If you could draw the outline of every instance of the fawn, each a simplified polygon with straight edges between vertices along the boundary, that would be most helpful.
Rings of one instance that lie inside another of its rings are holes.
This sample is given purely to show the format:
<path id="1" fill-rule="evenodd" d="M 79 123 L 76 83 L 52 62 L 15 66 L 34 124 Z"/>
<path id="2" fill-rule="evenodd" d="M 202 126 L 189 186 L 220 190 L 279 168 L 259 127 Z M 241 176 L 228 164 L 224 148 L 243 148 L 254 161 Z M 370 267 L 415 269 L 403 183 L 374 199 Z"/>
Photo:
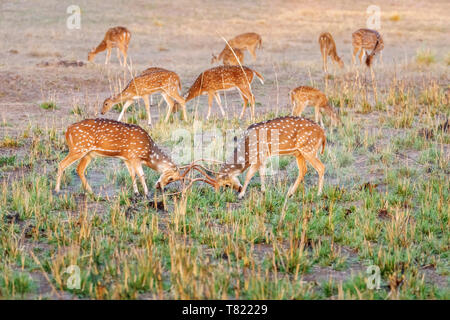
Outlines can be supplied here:
<path id="1" fill-rule="evenodd" d="M 180 96 L 181 84 L 179 76 L 174 72 L 161 68 L 153 67 L 145 70 L 138 76 L 132 79 L 124 90 L 120 93 L 105 100 L 103 106 L 101 113 L 103 115 L 113 107 L 114 105 L 125 101 L 118 119 L 119 122 L 122 118 L 127 108 L 133 103 L 133 99 L 141 97 L 143 98 L 148 117 L 148 124 L 151 125 L 151 118 L 149 96 L 160 91 L 168 106 L 168 112 L 165 121 L 167 122 L 174 109 L 174 100 L 176 100 L 182 107 L 183 116 L 185 121 L 187 121 L 187 114 L 184 99 Z"/>
<path id="2" fill-rule="evenodd" d="M 261 190 L 265 193 L 265 173 L 266 163 L 269 157 L 279 155 L 292 155 L 296 157 L 299 173 L 296 181 L 288 190 L 287 197 L 290 197 L 297 189 L 307 170 L 306 161 L 312 165 L 319 175 L 318 190 L 318 196 L 322 192 L 325 167 L 319 159 L 317 155 L 320 148 L 323 154 L 326 142 L 325 131 L 318 125 L 310 120 L 300 117 L 288 116 L 274 119 L 254 124 L 249 126 L 235 148 L 232 159 L 223 164 L 214 178 L 203 172 L 202 172 L 205 177 L 204 181 L 213 186 L 217 191 L 222 187 L 230 187 L 239 192 L 239 199 L 242 199 L 250 181 L 258 170 L 261 178 Z M 244 186 L 241 185 L 238 176 L 248 169 L 245 179 Z"/>
<path id="3" fill-rule="evenodd" d="M 328 56 L 330 56 L 332 60 L 338 64 L 340 68 L 343 68 L 344 66 L 343 60 L 337 55 L 336 46 L 336 45 L 332 36 L 329 32 L 325 32 L 320 34 L 318 42 L 319 42 L 321 54 L 322 54 L 323 64 L 323 69 L 326 74 L 327 72 L 327 64 Z"/>
<path id="4" fill-rule="evenodd" d="M 207 120 L 209 118 L 213 101 L 213 98 L 215 98 L 220 108 L 222 115 L 225 116 L 225 113 L 222 107 L 220 97 L 218 92 L 236 88 L 240 93 L 244 103 L 240 117 L 241 119 L 250 100 L 251 105 L 251 117 L 254 118 L 255 99 L 251 89 L 251 85 L 254 75 L 263 83 L 263 78 L 261 74 L 245 66 L 219 66 L 207 70 L 200 74 L 190 88 L 187 96 L 185 100 L 187 102 L 198 96 L 205 94 L 208 94 L 208 109 Z"/>
<path id="5" fill-rule="evenodd" d="M 244 61 L 244 55 L 243 51 L 237 48 L 234 48 L 230 49 L 227 45 L 217 57 L 213 53 L 211 63 L 212 64 L 221 60 L 222 60 L 224 66 L 235 65 L 242 65 Z"/>
<path id="6" fill-rule="evenodd" d="M 332 125 L 336 125 L 341 122 L 340 117 L 334 112 L 333 108 L 329 105 L 328 100 L 324 93 L 317 89 L 311 87 L 305 86 L 301 86 L 294 89 L 289 92 L 290 99 L 293 107 L 292 112 L 292 116 L 301 116 L 302 113 L 306 106 L 310 105 L 314 106 L 315 110 L 315 122 L 318 123 L 320 119 L 320 123 L 323 128 L 322 112 L 327 114 L 331 119 Z"/>
<path id="7" fill-rule="evenodd" d="M 120 58 L 120 51 L 123 56 L 123 65 L 126 66 L 127 64 L 127 52 L 131 34 L 125 27 L 118 26 L 108 29 L 104 37 L 104 38 L 98 46 L 90 51 L 88 55 L 88 61 L 93 61 L 95 55 L 107 49 L 105 64 L 109 61 L 112 48 L 117 48 L 117 56 L 120 64 L 122 67 L 122 62 Z"/>
<path id="8" fill-rule="evenodd" d="M 124 160 L 132 180 L 133 188 L 135 194 L 139 193 L 136 180 L 137 175 L 144 190 L 145 195 L 149 195 L 142 166 L 145 165 L 161 174 L 155 185 L 155 189 L 163 189 L 167 184 L 184 179 L 186 175 L 191 169 L 195 169 L 199 170 L 197 165 L 191 164 L 186 166 L 186 170 L 180 174 L 180 168 L 175 165 L 171 160 L 154 142 L 147 132 L 139 126 L 107 119 L 86 119 L 69 126 L 65 134 L 66 142 L 69 148 L 69 154 L 59 163 L 55 189 L 56 193 L 60 191 L 60 183 L 62 175 L 65 169 L 78 160 L 80 160 L 79 164 L 77 168 L 77 172 L 82 182 L 83 188 L 91 194 L 92 190 L 88 183 L 84 174 L 88 165 L 96 156 L 111 157 L 119 158 Z"/>
<path id="9" fill-rule="evenodd" d="M 381 52 L 384 48 L 384 44 L 383 40 L 381 36 L 377 31 L 369 29 L 359 29 L 352 34 L 352 41 L 353 51 L 352 60 L 354 64 L 356 55 L 360 50 L 359 59 L 362 64 L 362 58 L 364 54 L 366 54 L 366 58 L 365 62 L 368 67 L 370 67 L 375 54 L 380 53 L 380 60 L 381 58 Z M 367 55 L 368 50 L 373 50 L 368 54 Z"/>

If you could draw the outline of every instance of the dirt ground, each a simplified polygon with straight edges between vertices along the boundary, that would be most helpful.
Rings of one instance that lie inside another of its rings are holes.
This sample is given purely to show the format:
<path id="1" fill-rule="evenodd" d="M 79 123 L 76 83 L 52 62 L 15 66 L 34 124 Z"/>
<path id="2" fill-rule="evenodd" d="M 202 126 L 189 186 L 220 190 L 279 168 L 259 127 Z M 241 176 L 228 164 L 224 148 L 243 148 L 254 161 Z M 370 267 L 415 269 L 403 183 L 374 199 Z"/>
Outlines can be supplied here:
<path id="1" fill-rule="evenodd" d="M 351 32 L 365 25 L 368 16 L 366 10 L 371 1 L 340 1 L 330 7 L 327 1 L 259 1 L 239 3 L 234 6 L 227 2 L 213 1 L 120 1 L 92 4 L 88 1 L 78 1 L 81 11 L 81 30 L 69 30 L 66 26 L 67 8 L 72 2 L 62 1 L 2 1 L 0 32 L 2 40 L 0 44 L 0 117 L 13 125 L 0 130 L 0 134 L 14 135 L 28 124 L 54 122 L 62 128 L 73 121 L 68 111 L 76 104 L 86 105 L 90 116 L 96 115 L 103 100 L 131 78 L 127 71 L 125 81 L 114 52 L 109 66 L 103 66 L 105 53 L 98 54 L 93 64 L 87 62 L 87 52 L 101 41 L 107 28 L 118 25 L 126 26 L 132 32 L 129 53 L 132 63 L 132 73 L 137 73 L 151 66 L 160 66 L 177 72 L 181 77 L 184 93 L 199 73 L 210 67 L 211 54 L 219 52 L 223 46 L 222 37 L 229 38 L 242 32 L 256 32 L 262 35 L 263 48 L 254 62 L 246 52 L 244 63 L 262 73 L 266 80 L 264 85 L 254 84 L 255 97 L 263 109 L 280 112 L 288 110 L 287 92 L 295 86 L 311 84 L 322 85 L 321 61 L 317 40 L 319 33 L 326 30 L 333 31 L 339 54 L 343 56 L 347 69 L 338 72 L 339 77 L 348 74 L 351 60 Z M 448 15 L 450 4 L 446 1 L 386 1 L 381 3 L 381 33 L 384 37 L 383 66 L 377 66 L 377 80 L 383 81 L 382 73 L 391 71 L 395 64 L 406 64 L 412 60 L 419 48 L 431 48 L 439 60 L 444 59 L 449 50 Z M 233 102 L 228 109 L 228 113 L 239 112 L 240 102 L 237 94 L 229 92 Z M 42 101 L 54 101 L 59 109 L 49 112 L 38 107 Z M 60 61 L 75 61 L 87 63 L 79 67 L 54 66 Z M 400 21 L 393 21 L 388 18 L 398 13 Z M 206 98 L 200 100 L 205 112 Z M 106 117 L 115 118 L 117 114 L 109 113 Z M 448 67 L 439 72 L 443 76 Z M 398 77 L 410 76 L 409 72 Z M 189 104 L 191 111 L 194 103 Z"/>

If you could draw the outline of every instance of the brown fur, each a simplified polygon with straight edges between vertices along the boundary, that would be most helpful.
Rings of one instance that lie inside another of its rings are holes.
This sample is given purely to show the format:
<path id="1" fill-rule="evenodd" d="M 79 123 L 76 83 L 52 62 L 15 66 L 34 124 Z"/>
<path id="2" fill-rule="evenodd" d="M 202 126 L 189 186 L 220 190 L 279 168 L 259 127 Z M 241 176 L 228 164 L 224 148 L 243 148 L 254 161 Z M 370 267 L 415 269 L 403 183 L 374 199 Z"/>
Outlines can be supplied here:
<path id="1" fill-rule="evenodd" d="M 204 94 L 208 94 L 208 103 L 209 105 L 207 118 L 209 118 L 213 100 L 215 97 L 224 117 L 225 115 L 218 96 L 217 92 L 234 88 L 238 89 L 241 94 L 244 104 L 240 117 L 242 118 L 248 103 L 250 102 L 252 118 L 254 117 L 254 110 L 255 100 L 251 88 L 251 83 L 255 74 L 263 83 L 263 77 L 257 72 L 245 66 L 219 66 L 205 71 L 198 76 L 189 90 L 185 101 L 188 102 L 196 97 Z"/>
<path id="2" fill-rule="evenodd" d="M 120 93 L 105 100 L 103 106 L 101 113 L 104 114 L 111 109 L 111 107 L 120 102 L 125 102 L 120 116 L 118 120 L 119 122 L 130 104 L 131 105 L 136 97 L 143 97 L 148 117 L 148 123 L 151 124 L 151 118 L 149 100 L 149 96 L 155 93 L 161 92 L 168 105 L 168 112 L 165 121 L 167 122 L 174 108 L 174 100 L 182 106 L 183 116 L 186 121 L 187 119 L 186 107 L 184 99 L 180 96 L 181 84 L 179 76 L 175 72 L 156 67 L 145 69 L 141 74 L 130 81 L 125 89 Z"/>
<path id="3" fill-rule="evenodd" d="M 227 45 L 217 57 L 213 53 L 213 57 L 210 63 L 214 63 L 221 60 L 222 60 L 224 66 L 233 65 L 242 65 L 244 62 L 244 55 L 243 51 L 237 48 L 234 48 L 230 49 Z"/>
<path id="4" fill-rule="evenodd" d="M 122 65 L 119 55 L 119 51 L 122 53 L 124 61 L 123 64 L 127 66 L 127 53 L 129 42 L 131 37 L 131 33 L 124 27 L 120 26 L 108 29 L 101 43 L 88 54 L 88 60 L 93 62 L 95 55 L 107 49 L 105 64 L 107 64 L 109 60 L 112 48 L 117 48 L 117 54 L 120 64 Z"/>
<path id="5" fill-rule="evenodd" d="M 320 49 L 322 55 L 323 61 L 323 68 L 326 73 L 327 71 L 327 57 L 330 56 L 332 60 L 338 64 L 340 68 L 343 68 L 344 64 L 342 59 L 338 56 L 336 48 L 336 45 L 333 38 L 331 34 L 327 32 L 323 32 L 319 37 L 319 41 Z"/>
<path id="6" fill-rule="evenodd" d="M 323 127 L 322 113 L 326 113 L 332 120 L 332 124 L 336 124 L 341 122 L 339 116 L 335 113 L 333 109 L 329 104 L 326 95 L 319 90 L 311 87 L 305 86 L 301 86 L 289 91 L 290 99 L 293 107 L 292 111 L 292 115 L 297 116 L 301 116 L 304 109 L 308 106 L 314 106 L 315 110 L 315 121 L 320 122 Z"/>
<path id="7" fill-rule="evenodd" d="M 144 189 L 146 195 L 148 191 L 145 181 L 142 165 L 145 165 L 154 170 L 162 174 L 156 185 L 157 188 L 163 188 L 166 184 L 180 179 L 180 173 L 177 166 L 170 159 L 154 142 L 145 130 L 138 126 L 107 119 L 87 119 L 68 126 L 65 136 L 67 144 L 69 148 L 69 153 L 59 164 L 55 191 L 59 192 L 61 178 L 64 170 L 76 161 L 81 160 L 76 170 L 86 191 L 93 192 L 85 177 L 84 173 L 88 165 L 92 159 L 98 156 L 111 157 L 123 159 L 129 171 L 133 184 L 134 193 L 138 193 L 137 183 L 135 178 L 137 174 Z"/>
<path id="8" fill-rule="evenodd" d="M 222 52 L 226 49 L 226 47 L 239 49 L 243 51 L 248 50 L 254 60 L 256 59 L 256 55 L 255 51 L 262 48 L 262 40 L 260 35 L 256 33 L 250 32 L 252 33 L 247 33 L 241 34 L 229 40 Z M 219 60 L 221 59 L 219 54 Z"/>
<path id="9" fill-rule="evenodd" d="M 231 186 L 236 190 L 240 191 L 239 197 L 242 198 L 251 179 L 256 172 L 260 172 L 262 192 L 265 190 L 264 181 L 266 162 L 269 157 L 273 155 L 292 155 L 296 157 L 299 173 L 297 180 L 289 189 L 288 196 L 290 196 L 296 191 L 306 172 L 306 162 L 308 162 L 315 168 L 319 175 L 319 182 L 318 195 L 322 190 L 325 167 L 321 161 L 317 158 L 318 151 L 321 147 L 323 154 L 326 141 L 325 131 L 315 123 L 310 120 L 300 117 L 288 116 L 250 125 L 238 143 L 233 153 L 233 158 L 221 167 L 216 179 L 212 179 L 215 183 L 216 190 L 223 186 Z M 248 169 L 245 180 L 243 188 L 236 177 Z M 273 149 L 273 142 L 278 141 L 277 149 Z M 275 136 L 272 141 L 273 134 Z"/>
<path id="10" fill-rule="evenodd" d="M 375 54 L 380 53 L 381 58 L 381 53 L 384 48 L 384 44 L 383 39 L 379 33 L 375 30 L 367 29 L 359 29 L 352 34 L 353 55 L 352 58 L 354 64 L 356 55 L 360 50 L 359 58 L 361 64 L 363 55 L 366 54 L 366 58 L 365 62 L 368 67 L 370 67 L 372 63 L 373 58 Z M 368 54 L 366 53 L 370 50 L 372 51 Z"/>

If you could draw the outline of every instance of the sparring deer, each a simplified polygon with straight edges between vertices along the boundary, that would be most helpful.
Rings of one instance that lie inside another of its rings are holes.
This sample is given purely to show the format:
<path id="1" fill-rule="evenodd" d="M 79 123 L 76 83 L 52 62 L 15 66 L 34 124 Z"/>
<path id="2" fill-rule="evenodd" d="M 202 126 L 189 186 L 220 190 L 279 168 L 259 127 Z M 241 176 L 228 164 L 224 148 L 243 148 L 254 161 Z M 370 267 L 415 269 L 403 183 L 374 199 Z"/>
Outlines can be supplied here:
<path id="1" fill-rule="evenodd" d="M 148 117 L 148 124 L 151 125 L 151 117 L 149 96 L 155 93 L 161 93 L 168 106 L 168 110 L 165 122 L 169 120 L 170 115 L 174 110 L 174 100 L 178 102 L 182 107 L 183 117 L 186 122 L 187 120 L 187 114 L 184 99 L 180 96 L 181 84 L 179 76 L 175 72 L 156 67 L 152 67 L 147 69 L 138 76 L 132 79 L 121 93 L 106 99 L 103 104 L 103 107 L 101 113 L 103 115 L 115 105 L 125 101 L 118 119 L 120 121 L 128 107 L 132 104 L 134 99 L 142 97 L 145 105 Z"/>
<path id="2" fill-rule="evenodd" d="M 244 61 L 244 55 L 243 51 L 237 48 L 232 48 L 230 49 L 227 45 L 217 57 L 213 53 L 211 63 L 212 64 L 216 62 L 222 61 L 224 66 L 233 65 L 242 65 Z"/>
<path id="3" fill-rule="evenodd" d="M 155 189 L 162 189 L 169 183 L 183 179 L 189 171 L 197 166 L 192 164 L 188 166 L 184 173 L 180 173 L 180 168 L 157 146 L 147 132 L 139 126 L 107 119 L 86 119 L 69 126 L 65 134 L 66 142 L 69 148 L 69 154 L 59 163 L 56 182 L 55 191 L 59 193 L 61 178 L 64 170 L 76 161 L 80 160 L 77 171 L 82 183 L 84 189 L 92 194 L 92 190 L 87 181 L 84 173 L 89 163 L 97 156 L 120 158 L 124 161 L 131 177 L 133 186 L 134 193 L 139 194 L 136 178 L 137 175 L 144 190 L 145 195 L 149 195 L 142 166 L 145 165 L 161 174 L 155 185 Z"/>
<path id="4" fill-rule="evenodd" d="M 286 116 L 254 124 L 248 127 L 244 134 L 235 147 L 232 158 L 221 166 L 218 173 L 213 177 L 201 171 L 205 178 L 204 182 L 213 186 L 217 191 L 222 187 L 230 187 L 239 192 L 239 199 L 242 199 L 252 177 L 259 171 L 261 179 L 261 190 L 265 193 L 265 173 L 266 163 L 269 157 L 280 155 L 295 155 L 299 172 L 296 181 L 288 190 L 287 197 L 291 196 L 296 191 L 306 172 L 307 168 L 306 162 L 310 163 L 319 174 L 318 195 L 322 192 L 325 167 L 318 157 L 318 151 L 324 152 L 326 141 L 325 131 L 318 125 L 310 120 L 300 117 Z M 248 169 L 243 187 L 237 177 Z"/>
<path id="5" fill-rule="evenodd" d="M 104 38 L 98 46 L 90 51 L 88 55 L 88 61 L 93 61 L 96 54 L 97 54 L 107 49 L 107 52 L 105 60 L 105 64 L 107 64 L 110 58 L 112 48 L 117 48 L 117 55 L 120 65 L 122 65 L 122 62 L 120 58 L 120 51 L 123 56 L 123 65 L 126 66 L 127 64 L 127 53 L 129 42 L 131 37 L 131 33 L 124 27 L 119 26 L 108 29 L 104 37 Z"/>
<path id="6" fill-rule="evenodd" d="M 336 45 L 332 36 L 329 32 L 325 32 L 320 34 L 318 42 L 319 42 L 321 54 L 322 54 L 323 64 L 323 69 L 326 74 L 328 72 L 327 68 L 327 64 L 328 56 L 330 56 L 333 61 L 338 64 L 340 68 L 343 68 L 344 66 L 343 60 L 337 55 Z"/>
<path id="7" fill-rule="evenodd" d="M 292 116 L 300 116 L 307 105 L 314 106 L 315 112 L 315 122 L 317 123 L 320 121 L 321 126 L 323 127 L 322 113 L 326 114 L 330 117 L 332 125 L 336 125 L 341 123 L 340 117 L 336 114 L 331 106 L 330 106 L 326 95 L 319 90 L 311 87 L 305 86 L 300 86 L 290 91 L 289 94 L 292 105 Z"/>
<path id="8" fill-rule="evenodd" d="M 380 53 L 380 60 L 381 58 L 381 52 L 384 47 L 384 43 L 382 38 L 380 34 L 376 30 L 366 29 L 359 29 L 352 34 L 352 41 L 353 51 L 352 60 L 354 64 L 356 55 L 360 50 L 359 59 L 362 64 L 362 59 L 364 54 L 366 54 L 366 58 L 365 62 L 368 67 L 370 67 L 375 54 Z M 372 51 L 368 54 L 366 53 L 370 50 Z"/>
<path id="9" fill-rule="evenodd" d="M 236 88 L 240 93 L 244 103 L 240 118 L 242 118 L 245 112 L 248 103 L 250 102 L 251 106 L 251 118 L 254 118 L 255 99 L 251 89 L 251 85 L 254 75 L 263 83 L 263 78 L 261 74 L 245 66 L 219 66 L 205 71 L 199 75 L 189 90 L 185 101 L 187 102 L 203 94 L 208 94 L 208 110 L 207 119 L 209 119 L 213 102 L 213 98 L 215 98 L 220 108 L 222 115 L 225 116 L 225 113 L 222 107 L 219 92 Z"/>

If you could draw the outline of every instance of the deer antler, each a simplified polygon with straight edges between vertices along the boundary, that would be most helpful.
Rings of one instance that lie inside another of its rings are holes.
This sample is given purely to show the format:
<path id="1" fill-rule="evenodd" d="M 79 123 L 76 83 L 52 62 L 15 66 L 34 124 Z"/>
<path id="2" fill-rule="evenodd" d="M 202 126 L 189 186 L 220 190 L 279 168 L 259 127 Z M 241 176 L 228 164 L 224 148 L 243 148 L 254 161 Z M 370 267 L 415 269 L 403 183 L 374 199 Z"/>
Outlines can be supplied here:
<path id="1" fill-rule="evenodd" d="M 194 182 L 199 181 L 201 181 L 209 184 L 213 186 L 215 184 L 208 179 L 201 178 L 197 178 L 195 179 L 190 179 L 190 183 L 184 188 L 183 189 L 182 193 L 184 194 L 189 189 L 193 186 Z"/>

